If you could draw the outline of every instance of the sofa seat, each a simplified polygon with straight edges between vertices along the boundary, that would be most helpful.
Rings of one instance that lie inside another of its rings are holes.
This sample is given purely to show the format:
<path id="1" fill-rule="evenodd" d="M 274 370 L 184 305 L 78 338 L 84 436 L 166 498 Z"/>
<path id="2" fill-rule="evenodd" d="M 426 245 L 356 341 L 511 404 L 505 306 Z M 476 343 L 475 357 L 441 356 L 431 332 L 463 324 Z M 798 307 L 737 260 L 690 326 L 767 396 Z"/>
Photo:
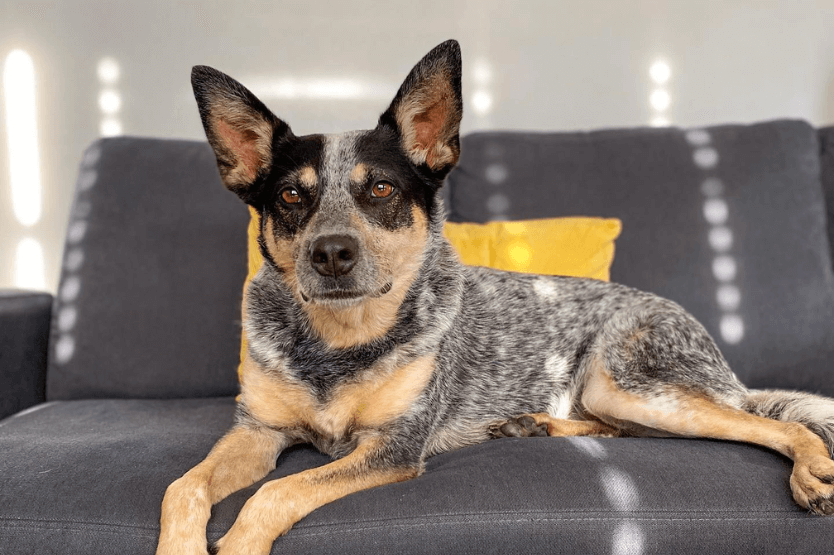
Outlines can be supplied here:
<path id="1" fill-rule="evenodd" d="M 789 490 L 790 460 L 757 447 L 704 440 L 661 439 L 528 438 L 499 440 L 430 458 L 424 475 L 417 479 L 354 494 L 315 511 L 276 542 L 272 553 L 508 553 L 523 544 L 527 553 L 603 553 L 626 554 L 671 553 L 825 553 L 834 545 L 834 519 L 812 516 L 793 504 Z M 0 422 L 0 553 L 153 553 L 158 533 L 160 502 L 168 484 L 201 460 L 233 421 L 233 398 L 171 400 L 101 400 L 61 401 L 42 404 Z M 229 528 L 246 499 L 257 489 L 258 483 L 215 506 L 207 535 L 216 540 Z M 304 445 L 285 451 L 270 479 L 326 463 L 329 458 Z"/>

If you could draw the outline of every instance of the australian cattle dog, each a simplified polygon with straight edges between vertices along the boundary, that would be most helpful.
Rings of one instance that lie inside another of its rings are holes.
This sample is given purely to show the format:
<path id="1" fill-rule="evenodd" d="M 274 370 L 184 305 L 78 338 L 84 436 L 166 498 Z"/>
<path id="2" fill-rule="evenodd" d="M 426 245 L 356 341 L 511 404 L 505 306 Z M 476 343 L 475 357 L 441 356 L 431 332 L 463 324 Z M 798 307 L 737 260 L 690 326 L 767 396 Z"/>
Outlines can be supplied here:
<path id="1" fill-rule="evenodd" d="M 192 83 L 206 135 L 214 151 L 222 181 L 260 216 L 258 244 L 265 262 L 245 292 L 243 329 L 248 342 L 234 424 L 203 461 L 169 486 L 163 500 L 158 555 L 268 554 L 275 540 L 316 508 L 354 492 L 419 476 L 431 455 L 506 436 L 665 436 L 713 438 L 761 444 L 793 459 L 790 487 L 797 504 L 817 514 L 834 514 L 834 401 L 803 393 L 748 390 L 735 376 L 704 327 L 674 302 L 620 285 L 589 279 L 529 275 L 463 265 L 443 234 L 444 210 L 440 188 L 460 155 L 459 126 L 462 117 L 461 60 L 458 42 L 450 40 L 434 48 L 410 72 L 374 129 L 337 134 L 297 136 L 245 87 L 221 72 L 201 65 L 192 70 Z M 207 546 L 206 527 L 213 503 L 264 478 L 276 465 L 282 450 L 296 443 L 311 443 L 335 460 L 329 464 L 265 483 L 245 504 L 232 528 L 215 545 Z"/>

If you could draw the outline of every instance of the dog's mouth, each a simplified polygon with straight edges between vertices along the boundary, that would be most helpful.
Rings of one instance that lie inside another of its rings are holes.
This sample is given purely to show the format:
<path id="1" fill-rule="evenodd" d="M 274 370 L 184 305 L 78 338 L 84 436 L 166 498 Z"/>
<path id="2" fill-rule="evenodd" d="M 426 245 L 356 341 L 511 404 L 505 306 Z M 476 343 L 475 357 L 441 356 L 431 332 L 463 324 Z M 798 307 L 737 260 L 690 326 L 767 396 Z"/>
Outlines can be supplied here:
<path id="1" fill-rule="evenodd" d="M 314 296 L 306 294 L 303 290 L 299 290 L 302 300 L 307 303 L 319 302 L 328 303 L 345 303 L 352 304 L 367 298 L 378 298 L 388 293 L 392 288 L 393 283 L 388 281 L 384 286 L 372 293 L 352 290 L 336 290 L 319 293 Z"/>

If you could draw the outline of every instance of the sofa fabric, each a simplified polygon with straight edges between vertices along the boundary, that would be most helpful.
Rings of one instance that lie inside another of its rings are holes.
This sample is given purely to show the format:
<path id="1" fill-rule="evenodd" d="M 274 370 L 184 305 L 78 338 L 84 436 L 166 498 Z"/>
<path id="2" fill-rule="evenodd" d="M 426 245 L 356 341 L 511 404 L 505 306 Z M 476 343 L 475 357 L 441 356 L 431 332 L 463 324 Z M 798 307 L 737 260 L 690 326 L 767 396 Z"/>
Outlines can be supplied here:
<path id="1" fill-rule="evenodd" d="M 0 290 L 0 374 L 3 386 L 0 390 L 0 419 L 44 401 L 47 363 L 47 350 L 52 300 L 51 294 L 14 290 Z"/>
<path id="2" fill-rule="evenodd" d="M 819 153 L 821 168 L 821 180 L 825 196 L 827 210 L 828 232 L 829 245 L 834 253 L 834 126 L 829 126 L 818 130 L 819 142 Z"/>
<path id="3" fill-rule="evenodd" d="M 52 326 L 47 393 L 49 400 L 107 397 L 162 398 L 231 395 L 236 392 L 242 286 L 246 273 L 246 229 L 249 212 L 220 182 L 213 153 L 207 143 L 129 138 L 104 139 L 92 145 L 83 156 L 67 236 L 62 273 Z"/>
<path id="4" fill-rule="evenodd" d="M 749 388 L 794 388 L 834 395 L 830 369 L 834 356 L 834 286 L 820 177 L 819 145 L 816 130 L 800 121 L 777 121 L 754 125 L 730 125 L 691 130 L 671 128 L 596 131 L 589 133 L 478 133 L 462 138 L 460 165 L 447 178 L 450 220 L 483 222 L 495 219 L 524 219 L 571 215 L 619 217 L 623 222 L 610 279 L 675 300 L 699 319 L 716 339 L 734 371 Z"/>
<path id="5" fill-rule="evenodd" d="M 760 448 L 702 440 L 668 439 L 527 438 L 498 440 L 428 459 L 426 472 L 419 478 L 354 494 L 317 510 L 276 541 L 272 553 L 326 554 L 365 553 L 510 553 L 524 546 L 524 553 L 695 553 L 824 553 L 834 541 L 834 521 L 810 515 L 793 504 L 788 487 L 789 460 Z M 167 485 L 202 459 L 231 422 L 234 408 L 232 398 L 169 400 L 93 400 L 52 402 L 0 422 L 0 476 L 0 554 L 153 553 L 158 532 L 159 505 Z M 306 446 L 297 446 L 282 454 L 270 480 L 326 463 L 329 458 Z M 232 495 L 214 508 L 207 535 L 216 540 L 229 528 L 244 503 L 259 484 Z"/>

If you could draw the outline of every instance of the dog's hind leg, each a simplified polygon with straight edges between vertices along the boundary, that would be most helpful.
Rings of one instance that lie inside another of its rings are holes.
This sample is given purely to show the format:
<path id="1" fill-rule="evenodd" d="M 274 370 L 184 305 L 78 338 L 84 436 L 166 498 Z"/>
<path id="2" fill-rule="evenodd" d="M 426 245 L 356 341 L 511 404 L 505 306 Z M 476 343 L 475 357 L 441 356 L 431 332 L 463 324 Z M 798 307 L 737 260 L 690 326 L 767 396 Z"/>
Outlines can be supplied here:
<path id="1" fill-rule="evenodd" d="M 803 425 L 795 422 L 783 422 L 749 413 L 713 398 L 706 392 L 676 384 L 658 384 L 653 389 L 641 388 L 628 389 L 617 383 L 611 371 L 597 355 L 588 364 L 586 385 L 581 398 L 583 408 L 589 413 L 615 427 L 639 434 L 641 430 L 656 430 L 685 437 L 701 437 L 752 443 L 770 448 L 793 459 L 794 465 L 790 483 L 794 498 L 799 505 L 818 514 L 834 514 L 834 464 L 822 439 Z"/>

